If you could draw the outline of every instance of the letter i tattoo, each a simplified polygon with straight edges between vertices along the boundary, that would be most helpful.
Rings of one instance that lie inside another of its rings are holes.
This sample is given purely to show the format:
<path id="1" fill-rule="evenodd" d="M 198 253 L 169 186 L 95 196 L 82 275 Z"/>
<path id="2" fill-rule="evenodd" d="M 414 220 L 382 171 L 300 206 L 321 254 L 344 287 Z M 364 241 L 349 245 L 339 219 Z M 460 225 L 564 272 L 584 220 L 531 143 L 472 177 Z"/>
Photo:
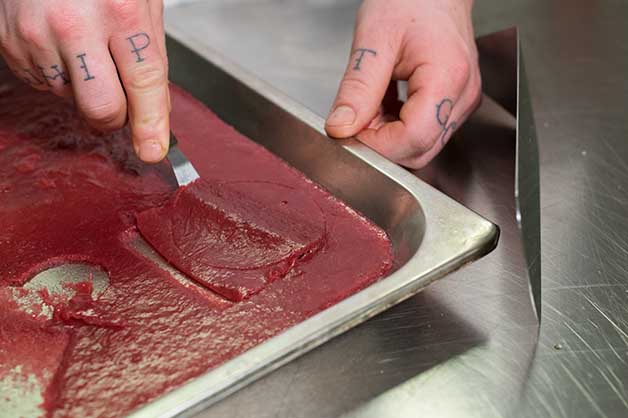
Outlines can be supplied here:
<path id="1" fill-rule="evenodd" d="M 90 74 L 86 61 L 86 53 L 83 53 L 76 56 L 76 58 L 80 60 L 81 64 L 80 68 L 84 70 L 85 74 L 85 76 L 84 81 L 88 81 L 96 78 Z"/>

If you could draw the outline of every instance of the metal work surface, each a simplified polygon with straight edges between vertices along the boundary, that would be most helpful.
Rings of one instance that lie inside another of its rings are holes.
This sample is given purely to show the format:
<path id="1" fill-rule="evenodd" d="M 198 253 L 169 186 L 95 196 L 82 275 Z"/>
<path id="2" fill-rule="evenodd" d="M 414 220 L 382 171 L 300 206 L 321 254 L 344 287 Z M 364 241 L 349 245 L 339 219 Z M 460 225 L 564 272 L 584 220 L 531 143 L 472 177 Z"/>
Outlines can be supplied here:
<path id="1" fill-rule="evenodd" d="M 430 286 L 424 292 L 292 362 L 203 412 L 202 417 L 334 417 L 344 414 L 354 417 L 476 416 L 623 417 L 628 414 L 628 123 L 625 110 L 628 93 L 628 52 L 624 44 L 628 36 L 628 4 L 624 1 L 476 0 L 475 24 L 479 35 L 519 24 L 538 137 L 540 158 L 543 315 L 538 346 L 536 342 L 536 324 L 529 302 L 521 236 L 514 221 L 515 148 L 512 127 L 495 118 L 497 111 L 489 100 L 431 167 L 418 175 L 502 227 L 501 243 L 490 255 Z M 223 0 L 183 3 L 167 11 L 168 26 L 213 47 L 322 115 L 326 114 L 347 59 L 354 15 L 359 0 Z"/>

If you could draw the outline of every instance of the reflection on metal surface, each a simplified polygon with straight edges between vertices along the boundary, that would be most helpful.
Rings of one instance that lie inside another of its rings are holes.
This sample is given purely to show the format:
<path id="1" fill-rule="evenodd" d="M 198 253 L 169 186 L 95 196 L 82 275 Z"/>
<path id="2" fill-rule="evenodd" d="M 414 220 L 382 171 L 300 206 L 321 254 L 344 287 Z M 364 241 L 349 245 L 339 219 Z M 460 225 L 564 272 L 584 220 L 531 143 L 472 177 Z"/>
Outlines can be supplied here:
<path id="1" fill-rule="evenodd" d="M 532 300 L 537 318 L 540 322 L 542 317 L 541 302 L 541 247 L 540 224 L 540 187 L 539 158 L 535 127 L 528 88 L 520 41 L 518 37 L 516 47 L 518 60 L 517 95 L 518 99 L 517 114 L 517 154 L 515 186 L 515 197 L 517 205 L 517 219 L 522 235 L 524 250 L 528 267 L 529 282 Z"/>
<path id="2" fill-rule="evenodd" d="M 525 256 L 528 267 L 528 274 L 531 297 L 537 319 L 541 320 L 541 255 L 540 232 L 540 194 L 539 159 L 536 132 L 521 49 L 518 28 L 511 28 L 481 38 L 477 40 L 485 92 L 515 118 L 516 128 L 516 152 L 514 192 L 516 205 L 516 220 L 521 232 Z"/>

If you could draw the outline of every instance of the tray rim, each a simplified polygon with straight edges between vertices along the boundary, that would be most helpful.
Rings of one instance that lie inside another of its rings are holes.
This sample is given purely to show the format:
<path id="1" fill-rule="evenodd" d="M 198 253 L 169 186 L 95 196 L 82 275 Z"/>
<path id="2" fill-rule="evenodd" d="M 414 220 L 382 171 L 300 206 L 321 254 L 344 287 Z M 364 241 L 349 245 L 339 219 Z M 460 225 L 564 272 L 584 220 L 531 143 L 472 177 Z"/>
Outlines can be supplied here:
<path id="1" fill-rule="evenodd" d="M 191 416 L 321 344 L 414 295 L 436 280 L 491 252 L 496 247 L 499 236 L 499 227 L 419 179 L 414 175 L 354 139 L 341 142 L 343 148 L 405 189 L 417 202 L 422 209 L 427 227 L 420 246 L 407 262 L 392 274 L 215 368 L 208 371 L 137 409 L 127 416 L 135 418 Z M 167 27 L 167 36 L 189 49 L 304 123 L 325 137 L 324 119 L 303 105 L 228 59 L 202 42 L 174 28 Z M 429 206 L 422 205 L 421 201 L 431 201 Z"/>

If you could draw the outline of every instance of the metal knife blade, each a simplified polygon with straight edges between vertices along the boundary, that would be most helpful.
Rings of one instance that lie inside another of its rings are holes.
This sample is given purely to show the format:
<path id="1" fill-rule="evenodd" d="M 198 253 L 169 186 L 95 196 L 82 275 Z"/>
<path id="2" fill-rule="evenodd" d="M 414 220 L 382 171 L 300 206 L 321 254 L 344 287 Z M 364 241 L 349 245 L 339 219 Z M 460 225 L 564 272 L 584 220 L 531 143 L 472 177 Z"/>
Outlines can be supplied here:
<path id="1" fill-rule="evenodd" d="M 170 138 L 170 144 L 167 157 L 172 167 L 179 187 L 187 185 L 200 178 L 198 173 L 191 163 L 178 147 L 178 141 L 171 131 Z"/>

